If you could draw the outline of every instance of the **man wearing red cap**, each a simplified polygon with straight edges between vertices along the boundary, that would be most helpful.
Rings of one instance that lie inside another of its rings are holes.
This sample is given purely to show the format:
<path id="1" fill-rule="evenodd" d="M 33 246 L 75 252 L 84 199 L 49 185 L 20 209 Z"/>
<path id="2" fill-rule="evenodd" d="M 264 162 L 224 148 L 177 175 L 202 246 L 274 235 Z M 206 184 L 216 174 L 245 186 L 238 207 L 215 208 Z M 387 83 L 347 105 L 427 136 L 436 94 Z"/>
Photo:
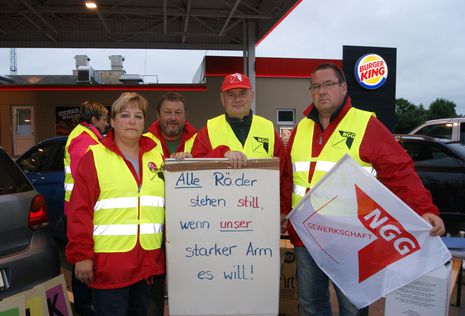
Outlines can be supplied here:
<path id="1" fill-rule="evenodd" d="M 209 120 L 198 134 L 191 151 L 193 158 L 228 158 L 235 169 L 247 165 L 247 158 L 264 158 L 279 157 L 280 163 L 281 214 L 285 214 L 290 208 L 290 194 L 292 187 L 286 188 L 292 183 L 290 165 L 285 152 L 284 144 L 275 130 L 272 122 L 262 117 L 253 114 L 251 110 L 254 94 L 249 78 L 245 74 L 235 73 L 226 76 L 222 84 L 220 98 L 226 113 Z"/>

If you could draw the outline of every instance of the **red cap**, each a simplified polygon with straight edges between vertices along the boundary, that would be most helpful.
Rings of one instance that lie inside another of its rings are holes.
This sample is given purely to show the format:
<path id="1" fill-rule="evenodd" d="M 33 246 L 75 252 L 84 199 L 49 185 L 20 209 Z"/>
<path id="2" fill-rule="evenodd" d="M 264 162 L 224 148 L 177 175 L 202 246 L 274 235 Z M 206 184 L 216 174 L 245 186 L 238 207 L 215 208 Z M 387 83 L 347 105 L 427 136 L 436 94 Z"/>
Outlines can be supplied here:
<path id="1" fill-rule="evenodd" d="M 225 77 L 221 87 L 222 92 L 237 88 L 250 89 L 252 88 L 251 83 L 249 79 L 246 75 L 238 73 L 233 73 L 235 74 L 230 74 Z"/>

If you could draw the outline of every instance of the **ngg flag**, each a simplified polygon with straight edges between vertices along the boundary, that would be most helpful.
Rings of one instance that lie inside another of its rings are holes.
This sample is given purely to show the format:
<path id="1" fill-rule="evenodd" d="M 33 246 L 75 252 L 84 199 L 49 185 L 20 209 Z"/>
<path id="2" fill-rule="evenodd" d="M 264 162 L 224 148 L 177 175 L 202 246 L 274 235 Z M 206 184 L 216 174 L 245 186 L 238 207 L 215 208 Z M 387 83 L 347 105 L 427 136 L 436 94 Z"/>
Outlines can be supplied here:
<path id="1" fill-rule="evenodd" d="M 413 281 L 444 264 L 452 257 L 440 237 L 432 237 L 429 233 L 431 226 L 397 197 L 347 155 L 346 155 L 310 190 L 289 215 L 292 224 L 308 250 L 318 265 L 343 292 L 357 308 L 362 308 L 372 303 L 381 297 Z"/>

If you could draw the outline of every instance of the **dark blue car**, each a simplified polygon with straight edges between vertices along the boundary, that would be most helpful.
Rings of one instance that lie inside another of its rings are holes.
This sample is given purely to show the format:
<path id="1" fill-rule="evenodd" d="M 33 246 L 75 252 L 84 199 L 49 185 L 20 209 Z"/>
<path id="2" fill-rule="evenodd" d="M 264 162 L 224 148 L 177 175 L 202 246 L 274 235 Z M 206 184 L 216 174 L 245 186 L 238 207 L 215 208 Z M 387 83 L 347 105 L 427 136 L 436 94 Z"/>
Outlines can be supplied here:
<path id="1" fill-rule="evenodd" d="M 37 191 L 45 197 L 46 203 L 48 210 L 49 224 L 53 234 L 60 239 L 65 239 L 64 220 L 64 164 L 63 159 L 67 136 L 61 136 L 45 140 L 32 147 L 17 159 L 16 161 Z"/>

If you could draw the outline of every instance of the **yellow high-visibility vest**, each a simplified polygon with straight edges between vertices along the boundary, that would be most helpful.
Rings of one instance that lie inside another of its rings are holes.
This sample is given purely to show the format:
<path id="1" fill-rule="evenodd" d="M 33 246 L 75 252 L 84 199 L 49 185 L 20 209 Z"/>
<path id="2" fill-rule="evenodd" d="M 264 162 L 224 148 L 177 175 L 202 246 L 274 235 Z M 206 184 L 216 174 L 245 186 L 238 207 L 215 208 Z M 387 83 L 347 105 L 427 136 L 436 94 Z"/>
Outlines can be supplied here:
<path id="1" fill-rule="evenodd" d="M 161 247 L 163 237 L 164 215 L 164 180 L 159 177 L 157 168 L 161 166 L 163 162 L 161 154 L 156 150 L 152 150 L 143 154 L 141 169 L 142 184 L 139 189 L 136 180 L 122 157 L 102 145 L 89 146 L 93 153 L 100 190 L 100 194 L 94 208 L 94 228 L 93 232 L 94 248 L 95 253 L 108 252 L 128 252 L 134 248 L 139 237 L 142 249 L 149 250 L 157 249 Z"/>
<path id="2" fill-rule="evenodd" d="M 78 124 L 71 132 L 67 140 L 65 147 L 64 165 L 65 177 L 64 183 L 65 197 L 65 201 L 69 202 L 71 194 L 74 184 L 74 179 L 71 172 L 71 162 L 69 150 L 69 147 L 73 139 L 79 136 L 83 133 L 86 133 L 93 139 L 98 143 L 100 143 L 100 141 L 96 134 L 81 124 Z"/>
<path id="3" fill-rule="evenodd" d="M 243 152 L 248 158 L 262 158 L 273 157 L 274 150 L 275 136 L 274 128 L 272 122 L 260 116 L 253 115 L 252 121 L 249 133 L 244 146 L 241 143 L 237 138 L 229 123 L 228 123 L 224 114 L 208 120 L 207 125 L 209 138 L 213 149 L 221 145 L 229 146 L 230 150 Z"/>
<path id="4" fill-rule="evenodd" d="M 182 151 L 190 153 L 192 149 L 193 145 L 194 142 L 197 135 L 197 133 L 195 134 L 185 141 L 184 146 L 184 150 Z M 163 148 L 160 139 L 152 133 L 150 132 L 148 132 L 143 135 L 150 138 L 155 141 L 157 145 L 156 148 L 160 150 L 164 155 L 163 150 Z M 166 157 L 164 158 L 168 158 L 170 157 Z"/>
<path id="5" fill-rule="evenodd" d="M 197 133 L 195 134 L 187 140 L 185 141 L 184 146 L 184 152 L 186 152 L 190 153 L 192 149 L 193 145 L 197 135 Z"/>
<path id="6" fill-rule="evenodd" d="M 300 200 L 305 194 L 307 190 L 313 186 L 347 153 L 358 163 L 369 172 L 375 174 L 371 164 L 366 162 L 362 161 L 359 155 L 360 146 L 366 130 L 367 125 L 371 116 L 375 116 L 374 113 L 361 110 L 355 108 L 351 108 L 340 122 L 333 133 L 328 140 L 318 157 L 312 157 L 312 145 L 315 122 L 307 118 L 302 119 L 297 126 L 294 139 L 291 150 L 291 161 L 293 169 L 293 180 L 292 207 L 295 207 Z M 315 162 L 315 169 L 309 184 L 309 179 L 310 167 L 312 162 Z"/>

